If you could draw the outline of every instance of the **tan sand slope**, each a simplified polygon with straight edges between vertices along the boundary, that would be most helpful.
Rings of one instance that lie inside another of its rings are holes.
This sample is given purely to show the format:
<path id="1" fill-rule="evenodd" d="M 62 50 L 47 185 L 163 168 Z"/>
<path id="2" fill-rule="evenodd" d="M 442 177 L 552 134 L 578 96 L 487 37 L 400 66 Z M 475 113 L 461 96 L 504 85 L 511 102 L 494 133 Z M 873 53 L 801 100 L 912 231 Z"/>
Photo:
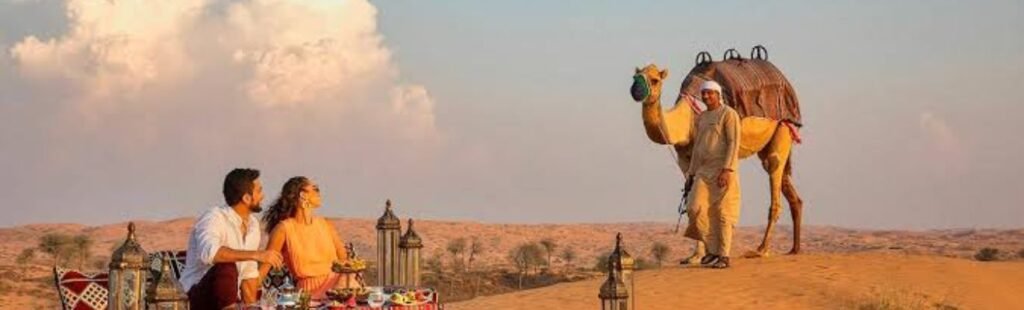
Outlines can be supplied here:
<path id="1" fill-rule="evenodd" d="M 859 308 L 878 309 L 881 302 L 892 302 L 915 308 L 938 309 L 1024 309 L 1024 299 L 1019 296 L 1024 290 L 1024 262 L 981 262 L 941 257 L 878 253 L 862 254 L 821 254 L 736 260 L 731 270 L 717 270 L 698 268 L 667 268 L 637 272 L 635 284 L 637 293 L 636 309 L 853 309 Z M 604 279 L 596 279 L 501 295 L 485 297 L 449 305 L 449 309 L 599 309 L 598 288 Z"/>

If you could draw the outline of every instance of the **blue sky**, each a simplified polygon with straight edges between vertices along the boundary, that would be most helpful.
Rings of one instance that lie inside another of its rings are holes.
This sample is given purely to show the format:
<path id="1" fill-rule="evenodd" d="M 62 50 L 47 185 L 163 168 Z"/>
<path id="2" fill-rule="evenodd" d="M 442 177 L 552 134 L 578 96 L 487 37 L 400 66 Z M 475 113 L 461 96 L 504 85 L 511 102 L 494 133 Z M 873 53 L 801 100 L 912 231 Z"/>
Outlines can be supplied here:
<path id="1" fill-rule="evenodd" d="M 423 218 L 513 222 L 672 221 L 681 183 L 666 148 L 648 142 L 641 128 L 638 105 L 626 94 L 633 68 L 653 62 L 670 70 L 669 85 L 678 85 L 699 50 L 718 57 L 733 46 L 746 55 L 754 44 L 766 45 L 772 61 L 785 72 L 800 96 L 805 127 L 794 161 L 798 187 L 807 203 L 805 219 L 808 224 L 875 228 L 1020 227 L 1024 218 L 1024 164 L 1015 158 L 1024 148 L 1017 136 L 1024 128 L 1017 119 L 1024 111 L 1014 92 L 1024 84 L 1024 4 L 1014 1 L 701 2 L 525 1 L 502 3 L 470 1 L 403 1 L 310 5 L 291 11 L 249 1 L 213 2 L 194 0 L 169 32 L 149 22 L 130 28 L 156 30 L 69 35 L 68 25 L 89 23 L 66 18 L 65 5 L 57 1 L 0 1 L 0 47 L 8 52 L 0 60 L 1 168 L 10 171 L 0 187 L 5 209 L 24 210 L 0 220 L 0 225 L 48 222 L 106 223 L 136 218 L 158 219 L 194 215 L 218 201 L 220 177 L 233 166 L 250 165 L 264 169 L 271 199 L 287 176 L 305 174 L 319 181 L 326 195 L 324 215 L 374 217 L 385 198 L 392 198 L 405 214 Z M 135 39 L 132 51 L 163 60 L 91 58 L 80 66 L 46 67 L 57 59 L 70 63 L 83 52 L 51 55 L 104 36 Z M 767 177 L 754 160 L 742 163 L 743 225 L 763 225 L 768 208 Z M 285 55 L 322 55 L 323 71 L 305 63 L 259 62 L 279 51 Z M 136 84 L 149 70 L 95 70 L 124 63 L 156 68 L 157 76 Z M 112 6 L 100 20 L 135 22 Z M 323 40 L 342 43 L 302 53 L 287 53 Z M 119 96 L 107 98 L 88 90 L 95 85 L 113 86 Z M 59 43 L 29 50 L 28 36 Z M 286 86 L 259 83 L 283 75 Z M 173 71 L 172 60 L 188 70 Z M 257 23 L 238 22 L 250 14 Z M 201 131 L 183 123 L 202 123 Z M 369 70 L 352 69 L 370 62 Z"/>

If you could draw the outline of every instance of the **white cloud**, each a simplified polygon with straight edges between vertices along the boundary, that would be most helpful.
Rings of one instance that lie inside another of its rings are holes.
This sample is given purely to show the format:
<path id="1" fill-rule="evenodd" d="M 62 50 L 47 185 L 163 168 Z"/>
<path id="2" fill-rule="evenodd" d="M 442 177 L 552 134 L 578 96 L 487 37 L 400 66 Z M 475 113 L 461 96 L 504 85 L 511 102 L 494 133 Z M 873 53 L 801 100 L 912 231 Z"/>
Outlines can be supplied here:
<path id="1" fill-rule="evenodd" d="M 269 109 L 264 113 L 279 113 L 268 108 L 306 109 L 344 118 L 328 120 L 332 125 L 366 117 L 387 121 L 407 133 L 414 132 L 423 139 L 435 135 L 433 101 L 422 86 L 408 86 L 398 83 L 399 72 L 377 28 L 377 9 L 366 0 L 328 1 L 277 0 L 256 0 L 233 2 L 223 10 L 206 0 L 140 0 L 134 1 L 68 0 L 66 7 L 69 28 L 66 34 L 48 40 L 29 35 L 10 48 L 10 54 L 21 75 L 44 89 L 69 85 L 75 90 L 66 103 L 98 121 L 105 115 L 125 114 L 130 105 L 144 105 L 150 110 L 129 112 L 144 115 L 157 126 L 166 119 L 154 114 L 159 105 L 172 106 L 195 104 L 233 105 L 241 104 L 249 109 Z M 282 128 L 308 126 L 308 121 L 264 115 L 279 122 L 288 119 L 292 124 L 273 124 L 278 132 Z M 103 113 L 91 113 L 100 108 L 96 103 L 102 103 Z M 197 89 L 204 89 L 207 94 L 196 94 Z"/>
<path id="2" fill-rule="evenodd" d="M 270 105 L 291 104 L 321 100 L 333 96 L 343 96 L 349 92 L 358 91 L 375 80 L 393 78 L 396 74 L 390 59 L 390 51 L 382 45 L 382 39 L 376 28 L 376 9 L 366 1 L 287 1 L 258 0 L 232 5 L 227 22 L 240 36 L 234 55 L 235 61 L 251 67 L 254 75 L 246 82 L 246 91 L 252 100 Z"/>
<path id="3" fill-rule="evenodd" d="M 173 82 L 187 76 L 191 66 L 180 43 L 184 28 L 197 17 L 205 3 L 200 0 L 160 1 L 126 1 L 70 0 L 66 6 L 69 27 L 68 33 L 59 38 L 41 39 L 34 36 L 28 36 L 9 50 L 22 73 L 29 77 L 42 80 L 61 79 L 70 81 L 82 91 L 83 97 L 78 99 L 84 101 L 108 100 L 115 96 L 136 94 L 148 85 Z"/>

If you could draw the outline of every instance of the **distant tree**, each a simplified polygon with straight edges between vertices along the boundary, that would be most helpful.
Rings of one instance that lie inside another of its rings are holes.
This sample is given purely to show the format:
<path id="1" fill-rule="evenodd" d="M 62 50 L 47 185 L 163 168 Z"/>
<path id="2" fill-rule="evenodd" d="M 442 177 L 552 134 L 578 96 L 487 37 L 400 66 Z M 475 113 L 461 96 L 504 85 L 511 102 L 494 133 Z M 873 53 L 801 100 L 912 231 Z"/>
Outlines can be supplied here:
<path id="1" fill-rule="evenodd" d="M 544 263 L 544 250 L 538 243 L 523 243 L 513 249 L 509 254 L 509 260 L 516 268 L 518 272 L 518 288 L 521 289 L 522 287 L 524 277 L 528 275 L 530 271 L 535 269 L 540 265 Z"/>
<path id="2" fill-rule="evenodd" d="M 446 246 L 446 249 L 452 256 L 453 267 L 457 270 L 459 270 L 463 264 L 463 255 L 466 249 L 467 243 L 465 238 L 460 237 L 449 241 Z"/>
<path id="3" fill-rule="evenodd" d="M 425 270 L 433 273 L 439 275 L 443 273 L 443 266 L 441 258 L 441 253 L 435 251 L 435 255 L 428 258 L 424 261 Z"/>
<path id="4" fill-rule="evenodd" d="M 73 241 L 72 237 L 68 235 L 60 233 L 49 233 L 40 237 L 38 246 L 37 247 L 38 250 L 49 255 L 53 258 L 53 264 L 57 265 L 61 262 L 66 260 L 72 253 L 73 249 L 72 245 Z"/>
<path id="5" fill-rule="evenodd" d="M 609 258 L 610 253 L 602 253 L 604 254 L 599 254 L 596 259 L 596 264 L 595 262 L 594 268 L 596 271 L 605 272 L 608 270 Z"/>
<path id="6" fill-rule="evenodd" d="M 550 269 L 551 263 L 551 257 L 553 256 L 554 252 L 557 247 L 556 241 L 550 238 L 546 238 L 540 241 L 540 245 L 544 248 L 546 256 L 546 264 Z"/>
<path id="7" fill-rule="evenodd" d="M 561 259 L 566 262 L 567 266 L 572 269 L 572 265 L 578 255 L 576 253 L 573 247 L 567 247 L 562 251 L 561 255 Z"/>
<path id="8" fill-rule="evenodd" d="M 22 250 L 22 252 L 18 255 L 16 259 L 16 263 L 19 265 L 24 265 L 30 263 L 35 256 L 35 253 L 36 249 L 34 248 L 27 248 Z"/>
<path id="9" fill-rule="evenodd" d="M 81 271 L 85 265 L 91 257 L 91 249 L 93 241 L 89 236 L 84 234 L 80 234 L 75 236 L 71 241 L 71 245 L 73 252 L 78 258 L 78 267 Z"/>
<path id="10" fill-rule="evenodd" d="M 477 237 L 473 237 L 470 242 L 468 259 L 467 266 L 468 270 L 472 270 L 474 261 L 475 261 L 476 257 L 484 252 L 484 245 L 482 241 Z"/>
<path id="11" fill-rule="evenodd" d="M 663 243 L 659 242 L 654 242 L 651 247 L 650 251 L 652 256 L 657 263 L 657 267 L 661 267 L 663 262 L 667 256 L 670 250 L 668 246 Z"/>
<path id="12" fill-rule="evenodd" d="M 999 250 L 994 248 L 983 248 L 976 253 L 975 259 L 979 261 L 994 261 L 998 260 Z"/>

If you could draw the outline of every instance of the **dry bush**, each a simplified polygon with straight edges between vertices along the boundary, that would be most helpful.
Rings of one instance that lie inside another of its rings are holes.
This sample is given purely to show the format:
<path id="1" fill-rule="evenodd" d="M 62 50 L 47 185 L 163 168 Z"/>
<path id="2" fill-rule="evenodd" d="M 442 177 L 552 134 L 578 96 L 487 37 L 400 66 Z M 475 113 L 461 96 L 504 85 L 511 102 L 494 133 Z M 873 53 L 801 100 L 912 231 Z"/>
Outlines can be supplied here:
<path id="1" fill-rule="evenodd" d="M 936 302 L 929 299 L 927 295 L 911 292 L 906 290 L 886 289 L 868 295 L 863 299 L 855 302 L 851 309 L 864 310 L 912 310 L 925 309 L 948 310 L 957 310 L 959 308 L 944 300 Z"/>
<path id="2" fill-rule="evenodd" d="M 983 248 L 977 252 L 975 256 L 974 256 L 976 260 L 981 261 L 997 261 L 999 258 L 999 250 L 994 248 Z"/>

